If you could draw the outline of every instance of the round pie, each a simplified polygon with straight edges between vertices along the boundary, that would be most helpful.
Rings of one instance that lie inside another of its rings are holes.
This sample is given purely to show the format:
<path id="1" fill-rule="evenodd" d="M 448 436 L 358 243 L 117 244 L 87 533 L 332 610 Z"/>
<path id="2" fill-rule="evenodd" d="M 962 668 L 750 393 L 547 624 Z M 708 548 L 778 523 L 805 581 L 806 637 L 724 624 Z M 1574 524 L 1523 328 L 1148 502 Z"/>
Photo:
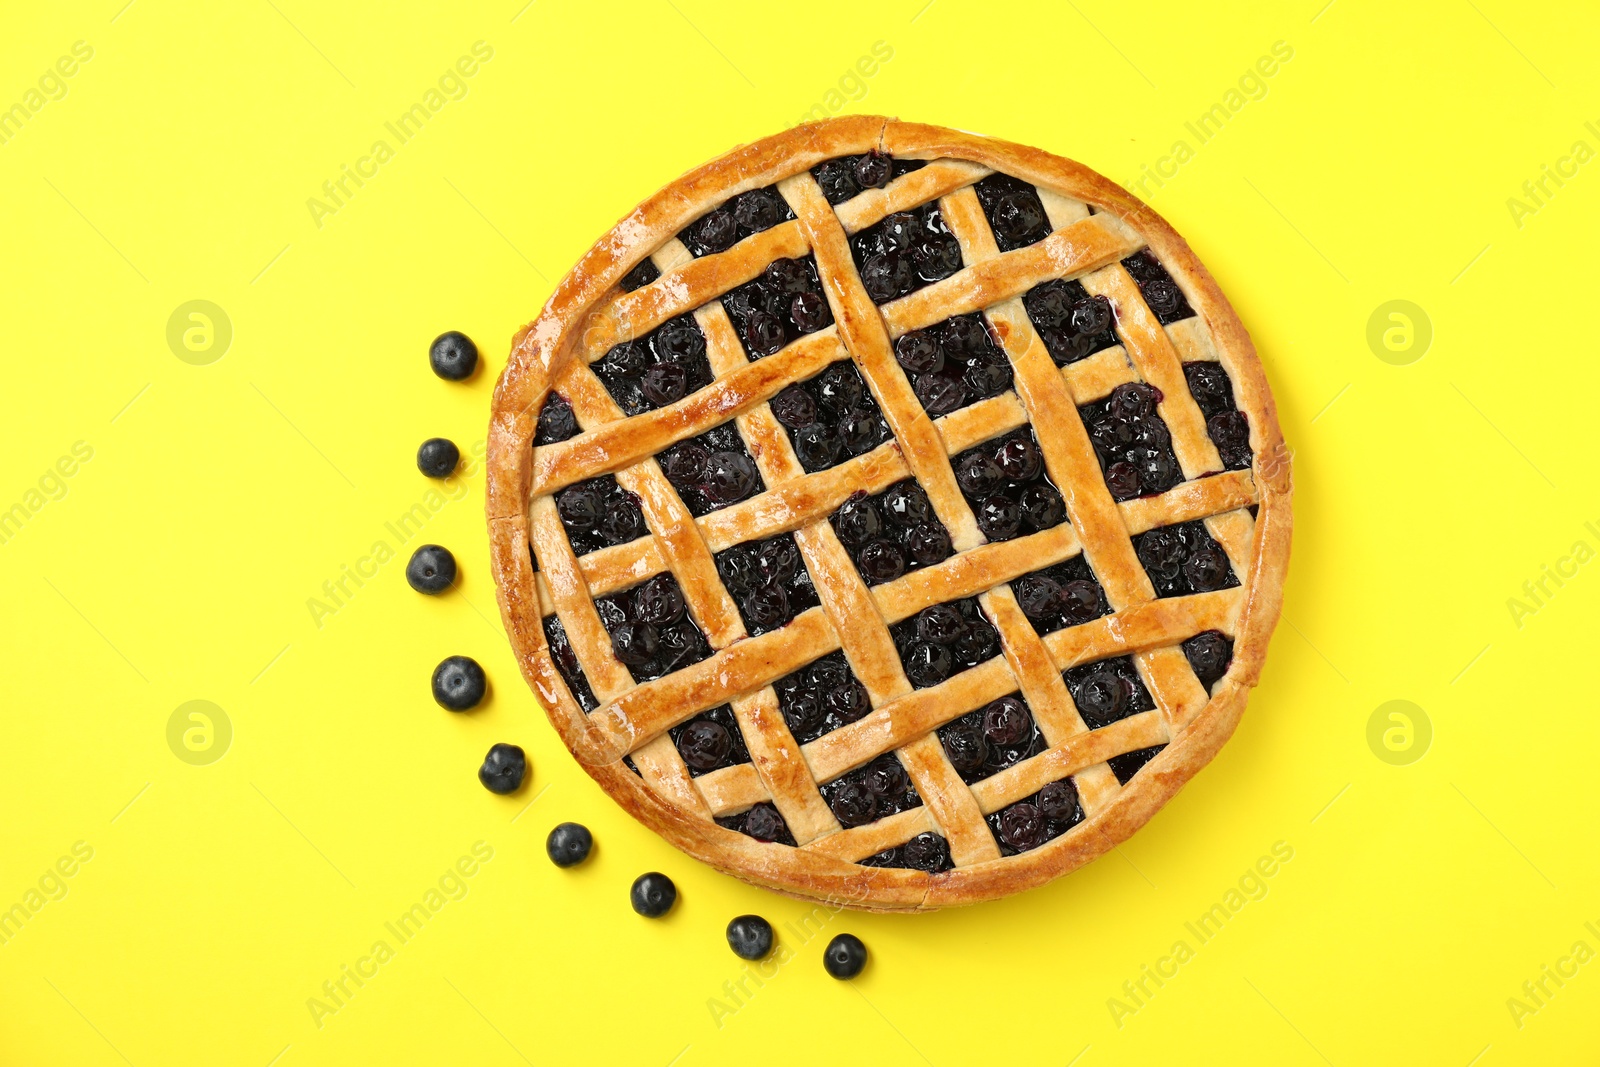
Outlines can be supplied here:
<path id="1" fill-rule="evenodd" d="M 1229 738 L 1256 683 L 1279 611 L 1292 527 L 1290 462 L 1267 383 L 1246 330 L 1191 248 L 1147 206 L 1088 168 L 1042 151 L 929 125 L 855 116 L 801 126 L 712 160 L 643 201 L 585 254 L 516 342 L 493 399 L 487 505 L 500 607 L 521 667 L 569 750 L 620 805 L 682 850 L 744 880 L 791 894 L 879 910 L 921 910 L 990 899 L 1041 884 L 1098 856 L 1142 826 Z"/>

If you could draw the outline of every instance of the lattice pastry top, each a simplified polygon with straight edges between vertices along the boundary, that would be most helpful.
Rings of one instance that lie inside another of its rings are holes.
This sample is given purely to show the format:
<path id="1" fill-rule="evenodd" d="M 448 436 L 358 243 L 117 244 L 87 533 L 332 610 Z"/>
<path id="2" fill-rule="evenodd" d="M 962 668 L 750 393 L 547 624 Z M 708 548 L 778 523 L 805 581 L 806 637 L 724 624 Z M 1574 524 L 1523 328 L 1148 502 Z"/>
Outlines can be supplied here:
<path id="1" fill-rule="evenodd" d="M 1210 275 L 1164 220 L 1126 192 L 1080 165 L 1037 150 L 934 127 L 863 116 L 807 125 L 739 149 L 680 178 L 636 208 L 582 258 L 516 343 L 494 397 L 489 453 L 489 519 L 501 610 L 523 669 L 568 747 L 617 802 L 682 849 L 734 875 L 781 891 L 885 910 L 925 909 L 997 897 L 1053 879 L 1129 837 L 1212 756 L 1238 722 L 1277 617 L 1290 540 L 1290 465 L 1270 393 L 1248 336 Z"/>

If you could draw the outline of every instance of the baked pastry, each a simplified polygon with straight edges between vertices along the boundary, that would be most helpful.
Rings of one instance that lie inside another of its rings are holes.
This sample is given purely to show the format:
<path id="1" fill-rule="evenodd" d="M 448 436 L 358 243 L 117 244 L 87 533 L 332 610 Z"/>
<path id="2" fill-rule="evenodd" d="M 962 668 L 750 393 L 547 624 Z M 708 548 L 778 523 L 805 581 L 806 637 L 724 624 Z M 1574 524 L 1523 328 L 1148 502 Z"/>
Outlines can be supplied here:
<path id="1" fill-rule="evenodd" d="M 1210 759 L 1236 726 L 1278 616 L 1291 532 L 1289 459 L 1264 374 L 1236 314 L 1184 241 L 1144 203 L 1083 166 L 1041 151 L 928 125 L 857 116 L 809 124 L 735 150 L 673 182 L 622 219 L 559 284 L 538 319 L 520 332 L 493 399 L 487 505 L 499 604 L 521 667 L 567 746 L 617 802 L 681 849 L 737 877 L 787 893 L 885 910 L 917 910 L 989 899 L 1046 882 L 1125 840 Z"/>

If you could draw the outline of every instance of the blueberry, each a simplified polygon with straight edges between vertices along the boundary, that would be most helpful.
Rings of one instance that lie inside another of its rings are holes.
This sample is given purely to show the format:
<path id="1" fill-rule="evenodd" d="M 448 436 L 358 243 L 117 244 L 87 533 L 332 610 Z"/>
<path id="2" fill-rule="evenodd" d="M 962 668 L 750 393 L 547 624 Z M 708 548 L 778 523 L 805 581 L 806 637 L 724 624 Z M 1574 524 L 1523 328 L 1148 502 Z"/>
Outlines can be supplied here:
<path id="1" fill-rule="evenodd" d="M 769 921 L 757 915 L 740 915 L 729 922 L 725 933 L 730 949 L 740 958 L 753 961 L 763 959 L 770 953 L 774 939 L 774 931 Z"/>
<path id="2" fill-rule="evenodd" d="M 909 776 L 904 767 L 894 755 L 889 754 L 879 758 L 867 767 L 862 780 L 865 787 L 877 797 L 893 800 L 904 794 L 911 786 Z"/>
<path id="3" fill-rule="evenodd" d="M 816 167 L 815 176 L 828 202 L 832 205 L 838 205 L 852 198 L 861 191 L 854 177 L 852 161 L 848 159 L 835 159 Z"/>
<path id="4" fill-rule="evenodd" d="M 479 779 L 486 789 L 500 795 L 510 794 L 521 786 L 527 770 L 526 755 L 521 747 L 500 742 L 490 749 L 478 773 Z"/>
<path id="5" fill-rule="evenodd" d="M 793 296 L 789 306 L 789 317 L 799 331 L 803 333 L 811 333 L 821 329 L 833 322 L 831 308 L 822 296 L 814 292 L 803 292 Z"/>
<path id="6" fill-rule="evenodd" d="M 931 873 L 947 869 L 949 865 L 948 845 L 942 836 L 930 832 L 917 835 L 903 846 L 903 857 L 909 867 Z"/>
<path id="7" fill-rule="evenodd" d="M 782 201 L 770 189 L 758 189 L 745 193 L 734 201 L 734 216 L 739 227 L 753 233 L 768 229 L 780 222 L 784 213 Z"/>
<path id="8" fill-rule="evenodd" d="M 430 595 L 441 593 L 454 584 L 457 574 L 457 563 L 449 550 L 437 545 L 420 546 L 414 553 L 405 569 L 408 583 L 416 591 Z"/>
<path id="9" fill-rule="evenodd" d="M 996 450 L 994 462 L 1005 477 L 1015 482 L 1031 481 L 1038 477 L 1043 467 L 1042 455 L 1037 444 L 1030 437 L 1020 436 L 1008 440 Z"/>
<path id="10" fill-rule="evenodd" d="M 787 343 L 787 335 L 783 322 L 777 315 L 761 310 L 752 310 L 746 319 L 743 331 L 744 340 L 752 355 L 759 357 L 775 354 Z"/>
<path id="11" fill-rule="evenodd" d="M 702 487 L 706 495 L 714 504 L 728 504 L 744 499 L 758 486 L 758 475 L 753 462 L 748 456 L 732 452 L 716 452 L 708 457 L 706 465 L 706 484 Z"/>
<path id="12" fill-rule="evenodd" d="M 834 428 L 820 422 L 814 422 L 797 430 L 792 438 L 797 457 L 803 468 L 809 472 L 821 471 L 833 465 L 839 454 L 841 443 Z"/>
<path id="13" fill-rule="evenodd" d="M 977 726 L 962 719 L 952 724 L 940 732 L 941 742 L 953 768 L 960 774 L 971 774 L 981 769 L 989 756 L 988 742 L 982 730 Z"/>
<path id="14" fill-rule="evenodd" d="M 924 641 L 940 645 L 952 645 L 967 631 L 968 625 L 961 612 L 950 604 L 936 604 L 922 610 L 915 618 L 917 636 Z"/>
<path id="15" fill-rule="evenodd" d="M 993 492 L 1002 484 L 1004 477 L 998 467 L 990 457 L 981 452 L 971 452 L 959 461 L 954 474 L 959 486 L 964 493 L 972 497 L 984 497 Z"/>
<path id="16" fill-rule="evenodd" d="M 1008 497 L 996 494 L 984 500 L 978 509 L 975 517 L 980 530 L 992 541 L 1006 540 L 1016 536 L 1019 531 L 1022 519 L 1022 512 L 1017 503 Z"/>
<path id="17" fill-rule="evenodd" d="M 832 811 L 842 825 L 847 828 L 861 826 L 874 820 L 879 812 L 877 798 L 862 784 L 848 780 L 841 783 L 834 791 L 829 803 Z"/>
<path id="18" fill-rule="evenodd" d="M 1037 796 L 1037 806 L 1048 820 L 1059 823 L 1075 823 L 1081 819 L 1082 813 L 1081 803 L 1075 786 L 1070 778 L 1048 784 L 1040 790 Z"/>
<path id="19" fill-rule="evenodd" d="M 678 896 L 674 882 L 665 875 L 655 871 L 640 876 L 633 883 L 630 892 L 630 902 L 633 909 L 639 915 L 650 918 L 661 918 L 672 908 Z"/>
<path id="20" fill-rule="evenodd" d="M 789 385 L 775 396 L 769 403 L 772 413 L 779 423 L 793 430 L 798 430 L 816 423 L 817 415 L 816 404 L 812 397 L 798 385 Z"/>
<path id="21" fill-rule="evenodd" d="M 891 581 L 901 576 L 906 571 L 906 561 L 901 551 L 888 541 L 880 539 L 867 543 L 860 551 L 857 562 L 862 574 L 870 584 L 876 585 Z"/>
<path id="22" fill-rule="evenodd" d="M 720 766 L 732 748 L 733 740 L 728 730 L 720 724 L 709 719 L 701 719 L 688 723 L 678 738 L 677 745 L 687 765 L 692 769 L 700 771 L 710 771 Z"/>
<path id="23" fill-rule="evenodd" d="M 459 331 L 449 331 L 437 337 L 430 346 L 429 359 L 433 372 L 442 379 L 453 381 L 461 381 L 471 376 L 477 365 L 479 352 L 473 341 Z"/>
<path id="24" fill-rule="evenodd" d="M 853 170 L 856 182 L 862 189 L 883 187 L 888 184 L 892 171 L 891 161 L 889 156 L 873 151 L 856 159 Z"/>
<path id="25" fill-rule="evenodd" d="M 577 435 L 580 431 L 575 415 L 568 401 L 562 395 L 552 392 L 548 396 L 538 416 L 534 441 L 535 445 L 551 444 L 566 440 Z"/>
<path id="26" fill-rule="evenodd" d="M 916 397 L 930 415 L 937 416 L 948 414 L 962 407 L 967 402 L 967 388 L 960 375 L 928 373 L 916 376 L 912 387 Z"/>
<path id="27" fill-rule="evenodd" d="M 1220 631 L 1206 631 L 1183 643 L 1183 649 L 1192 667 L 1202 684 L 1208 687 L 1224 675 L 1231 661 L 1233 643 Z"/>
<path id="28" fill-rule="evenodd" d="M 1008 696 L 992 702 L 983 709 L 983 732 L 990 743 L 1001 746 L 1010 746 L 1019 744 L 1028 738 L 1032 728 L 1031 718 L 1021 700 L 1014 696 Z"/>
<path id="29" fill-rule="evenodd" d="M 1062 496 L 1053 486 L 1040 481 L 1026 487 L 1019 496 L 1019 506 L 1021 510 L 1023 523 L 1032 530 L 1039 531 L 1058 525 L 1066 519 L 1065 505 Z"/>
<path id="30" fill-rule="evenodd" d="M 431 478 L 446 478 L 454 472 L 459 462 L 460 456 L 458 447 L 447 438 L 430 438 L 419 447 L 416 459 L 417 466 L 420 472 Z"/>
<path id="31" fill-rule="evenodd" d="M 1183 574 L 1195 592 L 1213 591 L 1226 587 L 1232 575 L 1231 567 L 1225 555 L 1220 549 L 1209 546 L 1201 546 L 1196 549 L 1183 564 Z"/>
<path id="32" fill-rule="evenodd" d="M 1100 728 L 1120 719 L 1123 711 L 1132 697 L 1131 686 L 1124 678 L 1109 667 L 1104 667 L 1091 672 L 1082 682 L 1073 696 L 1082 716 L 1091 728 Z"/>
<path id="33" fill-rule="evenodd" d="M 637 588 L 633 595 L 634 615 L 639 620 L 659 627 L 675 622 L 683 616 L 685 605 L 680 589 L 675 579 L 669 574 L 662 574 L 648 580 Z"/>
<path id="34" fill-rule="evenodd" d="M 781 585 L 774 583 L 754 590 L 740 603 L 753 631 L 764 632 L 778 628 L 793 617 L 786 592 Z"/>
<path id="35" fill-rule="evenodd" d="M 950 648 L 925 642 L 918 642 L 912 645 L 905 661 L 905 668 L 908 678 L 916 688 L 925 688 L 936 685 L 946 680 L 954 670 L 955 664 Z"/>
<path id="36" fill-rule="evenodd" d="M 485 696 L 487 685 L 486 676 L 481 666 L 469 657 L 457 655 L 446 658 L 437 666 L 432 676 L 432 690 L 434 698 L 441 707 L 457 712 L 468 710 L 478 705 Z"/>
<path id="37" fill-rule="evenodd" d="M 659 406 L 670 404 L 682 398 L 688 386 L 688 373 L 682 365 L 668 362 L 661 362 L 649 367 L 643 376 L 641 383 L 642 392 L 653 403 Z"/>
<path id="38" fill-rule="evenodd" d="M 931 521 L 911 528 L 906 535 L 906 546 L 912 560 L 921 565 L 932 565 L 940 562 L 949 557 L 952 547 L 948 533 L 941 524 Z"/>
<path id="39" fill-rule="evenodd" d="M 785 822 L 775 806 L 769 803 L 761 803 L 755 805 L 745 813 L 743 821 L 743 833 L 761 842 L 772 842 L 781 840 L 788 836 L 788 830 Z"/>
<path id="40" fill-rule="evenodd" d="M 1038 847 L 1048 840 L 1049 831 L 1044 815 L 1035 805 L 1025 802 L 1019 802 L 1005 809 L 1000 815 L 998 835 L 1004 843 L 1019 851 L 1024 851 Z"/>
<path id="41" fill-rule="evenodd" d="M 558 867 L 569 868 L 581 863 L 589 856 L 593 843 L 591 832 L 581 824 L 566 822 L 556 826 L 547 837 L 546 848 L 550 860 Z"/>
<path id="42" fill-rule="evenodd" d="M 870 500 L 853 498 L 846 501 L 837 511 L 835 517 L 835 527 L 841 542 L 850 547 L 858 547 L 880 536 L 883 526 L 881 516 Z"/>
<path id="43" fill-rule="evenodd" d="M 938 373 L 944 366 L 945 358 L 936 335 L 932 330 L 919 330 L 906 333 L 894 343 L 895 358 L 906 371 L 919 374 Z"/>
<path id="44" fill-rule="evenodd" d="M 557 494 L 556 501 L 559 514 L 567 527 L 582 530 L 592 529 L 599 520 L 603 509 L 600 494 L 591 485 L 581 484 L 567 489 Z"/>
<path id="45" fill-rule="evenodd" d="M 613 650 L 618 660 L 631 667 L 641 667 L 647 664 L 655 657 L 659 644 L 659 636 L 655 627 L 648 623 L 624 623 L 616 628 L 611 635 Z"/>
<path id="46" fill-rule="evenodd" d="M 867 948 L 856 936 L 846 933 L 835 936 L 829 943 L 824 953 L 824 966 L 828 974 L 837 979 L 845 980 L 853 978 L 860 974 L 867 962 Z"/>

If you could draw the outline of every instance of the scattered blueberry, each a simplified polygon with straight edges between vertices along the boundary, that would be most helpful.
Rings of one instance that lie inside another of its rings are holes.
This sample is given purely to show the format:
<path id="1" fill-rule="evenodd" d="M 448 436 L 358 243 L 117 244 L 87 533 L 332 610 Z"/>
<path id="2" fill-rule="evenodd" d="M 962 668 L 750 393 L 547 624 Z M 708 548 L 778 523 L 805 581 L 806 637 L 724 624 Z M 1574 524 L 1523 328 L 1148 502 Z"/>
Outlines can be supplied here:
<path id="1" fill-rule="evenodd" d="M 489 791 L 501 795 L 510 794 L 521 786 L 527 770 L 526 755 L 522 748 L 513 744 L 497 743 L 490 749 L 478 773 L 480 781 Z"/>
<path id="2" fill-rule="evenodd" d="M 758 915 L 740 915 L 729 922 L 725 933 L 730 948 L 740 958 L 753 961 L 765 958 L 771 950 L 774 940 L 774 933 L 770 922 Z"/>
<path id="3" fill-rule="evenodd" d="M 664 874 L 652 872 L 640 876 L 633 884 L 630 891 L 630 902 L 633 909 L 639 915 L 650 918 L 661 918 L 671 909 L 677 898 L 677 891 L 674 882 Z"/>
<path id="4" fill-rule="evenodd" d="M 477 365 L 479 352 L 473 341 L 459 331 L 449 331 L 436 338 L 431 344 L 429 354 L 430 365 L 437 376 L 445 380 L 460 381 L 471 376 Z"/>
<path id="5" fill-rule="evenodd" d="M 466 711 L 478 705 L 484 698 L 487 687 L 487 679 L 482 667 L 470 657 L 457 655 L 446 658 L 438 666 L 432 674 L 432 690 L 434 698 L 441 707 L 454 712 Z"/>
<path id="6" fill-rule="evenodd" d="M 443 592 L 453 585 L 457 576 L 457 565 L 453 554 L 442 546 L 430 544 L 419 547 L 413 554 L 406 568 L 406 578 L 411 587 L 418 592 L 433 595 Z"/>
<path id="7" fill-rule="evenodd" d="M 435 437 L 426 440 L 418 449 L 416 460 L 419 471 L 430 478 L 445 478 L 454 472 L 459 462 L 460 456 L 458 447 L 448 439 Z"/>
<path id="8" fill-rule="evenodd" d="M 867 949 L 860 939 L 851 934 L 846 933 L 835 936 L 829 943 L 824 954 L 824 966 L 828 974 L 837 979 L 845 980 L 853 978 L 860 974 L 867 962 Z"/>
<path id="9" fill-rule="evenodd" d="M 558 867 L 569 868 L 579 864 L 588 858 L 593 844 L 591 832 L 581 824 L 566 822 L 556 826 L 547 837 L 546 848 L 550 860 Z"/>

